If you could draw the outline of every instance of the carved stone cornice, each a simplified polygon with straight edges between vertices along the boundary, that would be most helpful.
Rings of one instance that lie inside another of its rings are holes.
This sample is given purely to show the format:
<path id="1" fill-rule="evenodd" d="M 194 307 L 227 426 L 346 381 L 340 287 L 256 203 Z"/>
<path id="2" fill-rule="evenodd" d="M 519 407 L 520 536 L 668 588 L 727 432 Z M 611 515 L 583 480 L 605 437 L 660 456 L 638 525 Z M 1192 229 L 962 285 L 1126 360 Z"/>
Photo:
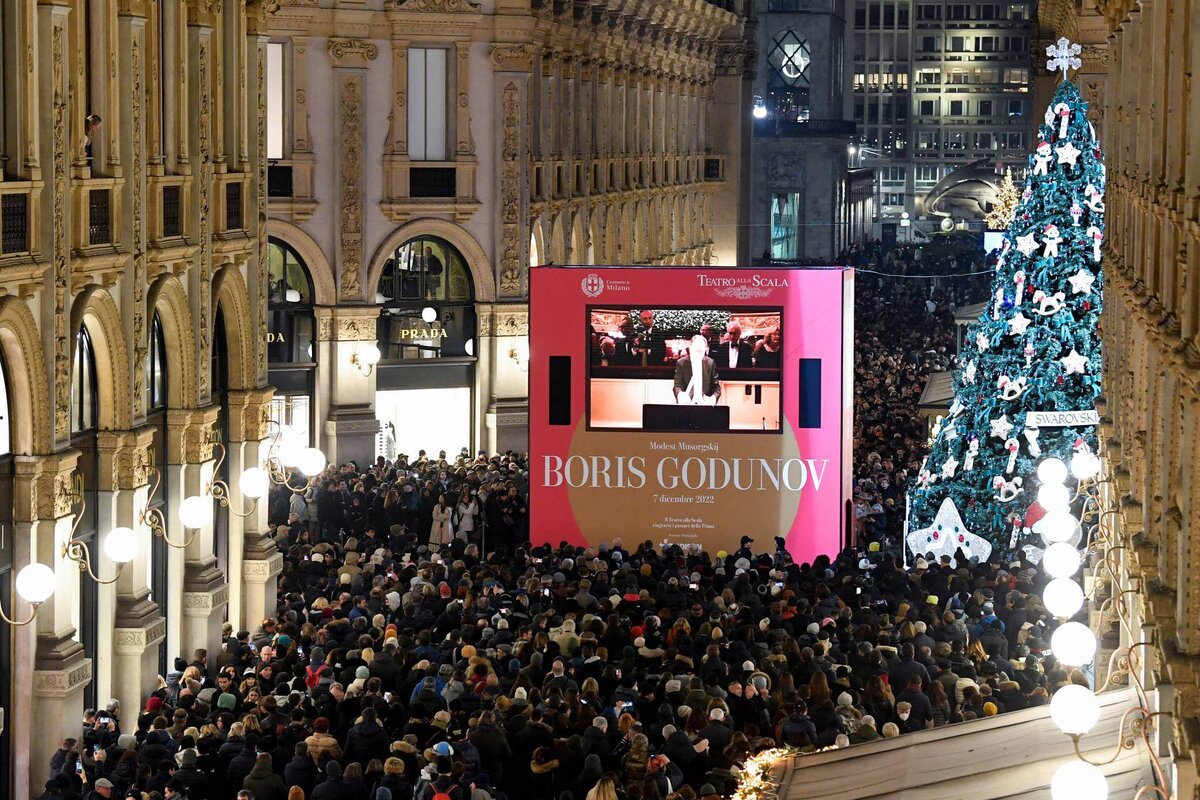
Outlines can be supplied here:
<path id="1" fill-rule="evenodd" d="M 80 453 L 76 449 L 51 455 L 37 456 L 15 456 L 13 467 L 13 522 L 30 522 L 38 520 L 53 520 L 70 515 L 72 511 L 73 478 Z"/>
<path id="2" fill-rule="evenodd" d="M 377 337 L 376 326 L 379 314 L 378 306 L 338 306 L 318 315 L 317 326 L 317 341 L 375 341 Z"/>
<path id="3" fill-rule="evenodd" d="M 149 426 L 133 431 L 99 431 L 96 436 L 99 461 L 98 484 L 95 488 L 104 491 L 133 489 L 147 485 L 149 481 L 149 472 L 154 460 L 151 450 L 153 445 L 154 429 Z"/>
<path id="4" fill-rule="evenodd" d="M 270 386 L 261 389 L 245 390 L 230 390 L 227 394 L 227 405 L 229 417 L 230 440 L 254 442 L 268 439 L 270 432 L 270 404 L 274 391 Z"/>
<path id="5" fill-rule="evenodd" d="M 213 459 L 214 448 L 213 437 L 219 414 L 219 407 L 214 405 L 199 409 L 167 410 L 167 454 L 168 464 L 201 464 Z"/>
<path id="6" fill-rule="evenodd" d="M 390 10 L 427 13 L 452 13 L 479 14 L 482 10 L 481 5 L 470 0 L 386 0 L 385 9 Z"/>
<path id="7" fill-rule="evenodd" d="M 532 42 L 523 42 L 521 43 L 496 43 L 491 46 L 489 53 L 490 60 L 498 71 L 531 71 L 535 62 L 540 57 L 540 47 Z"/>
<path id="8" fill-rule="evenodd" d="M 369 62 L 375 61 L 379 55 L 379 47 L 371 42 L 363 39 L 343 38 L 329 38 L 327 50 L 335 67 L 354 68 L 365 68 Z"/>

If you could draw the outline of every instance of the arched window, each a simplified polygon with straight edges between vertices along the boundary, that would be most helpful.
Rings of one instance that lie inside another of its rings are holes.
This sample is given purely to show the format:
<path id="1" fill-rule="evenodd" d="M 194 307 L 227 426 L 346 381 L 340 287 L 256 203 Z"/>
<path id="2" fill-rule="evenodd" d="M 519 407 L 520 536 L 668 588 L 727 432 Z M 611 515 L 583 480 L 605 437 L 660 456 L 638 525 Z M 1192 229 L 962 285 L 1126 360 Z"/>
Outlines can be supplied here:
<path id="1" fill-rule="evenodd" d="M 165 344 L 160 316 L 156 311 L 152 321 L 150 346 L 147 351 L 145 368 L 146 374 L 146 381 L 149 403 L 149 411 L 153 412 L 165 408 L 167 403 L 166 360 Z"/>
<path id="2" fill-rule="evenodd" d="M 306 266 L 294 249 L 281 240 L 271 237 L 268 241 L 268 307 L 269 311 L 268 330 L 268 359 L 271 364 L 292 363 L 315 363 L 313 296 L 312 282 Z"/>
<path id="3" fill-rule="evenodd" d="M 384 264 L 377 292 L 377 301 L 383 305 L 378 327 L 379 346 L 384 360 L 399 360 L 473 356 L 476 327 L 473 284 L 468 266 L 459 251 L 446 241 L 435 237 L 418 237 L 402 244 Z"/>
<path id="4" fill-rule="evenodd" d="M 71 399 L 70 420 L 72 435 L 97 428 L 96 385 L 95 362 L 91 339 L 86 326 L 81 326 L 77 333 L 71 385 Z"/>
<path id="5" fill-rule="evenodd" d="M 97 553 L 99 521 L 97 485 L 99 476 L 99 461 L 97 441 L 99 406 L 95 359 L 91 335 L 84 324 L 77 331 L 72 370 L 70 420 L 72 437 L 71 445 L 80 452 L 77 464 L 77 474 L 84 484 L 84 508 L 75 537 L 85 543 L 93 553 Z M 95 661 L 98 654 L 99 624 L 99 585 L 93 580 L 81 580 L 79 590 L 79 604 L 74 622 L 85 656 Z M 91 681 L 84 692 L 85 707 L 94 707 L 97 699 L 96 681 Z"/>

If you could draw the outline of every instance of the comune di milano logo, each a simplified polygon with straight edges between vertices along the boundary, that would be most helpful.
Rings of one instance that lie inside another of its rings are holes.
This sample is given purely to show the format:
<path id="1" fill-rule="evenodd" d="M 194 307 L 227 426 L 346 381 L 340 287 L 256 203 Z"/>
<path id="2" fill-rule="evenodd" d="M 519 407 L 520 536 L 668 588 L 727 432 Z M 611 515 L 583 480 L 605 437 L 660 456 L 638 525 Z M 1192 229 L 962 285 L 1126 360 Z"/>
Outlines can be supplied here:
<path id="1" fill-rule="evenodd" d="M 604 291 L 605 285 L 604 279 L 594 273 L 590 273 L 581 280 L 581 288 L 583 292 L 587 297 L 592 298 L 598 297 Z"/>

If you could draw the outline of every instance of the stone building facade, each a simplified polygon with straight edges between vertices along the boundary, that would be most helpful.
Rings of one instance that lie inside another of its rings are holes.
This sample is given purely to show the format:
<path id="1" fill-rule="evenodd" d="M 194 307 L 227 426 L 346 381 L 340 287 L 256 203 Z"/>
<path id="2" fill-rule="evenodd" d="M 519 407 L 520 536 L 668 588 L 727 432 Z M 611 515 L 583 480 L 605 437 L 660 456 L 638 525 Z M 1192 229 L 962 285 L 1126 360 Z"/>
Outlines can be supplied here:
<path id="1" fill-rule="evenodd" d="M 1077 78 L 1090 102 L 1107 157 L 1107 223 L 1104 250 L 1104 391 L 1099 403 L 1102 445 L 1108 473 L 1096 535 L 1111 559 L 1117 579 L 1111 580 L 1102 568 L 1096 605 L 1108 611 L 1098 615 L 1105 644 L 1119 649 L 1118 670 L 1128 665 L 1147 688 L 1156 689 L 1157 709 L 1167 713 L 1154 719 L 1153 748 L 1163 761 L 1172 797 L 1192 798 L 1200 791 L 1196 765 L 1200 736 L 1194 721 L 1200 711 L 1200 498 L 1196 449 L 1200 436 L 1200 219 L 1195 199 L 1200 189 L 1200 87 L 1186 79 L 1200 55 L 1187 4 L 1155 0 L 1146 3 L 1112 2 L 1041 4 L 1039 35 L 1045 43 L 1063 35 L 1083 42 L 1083 65 Z"/>
<path id="2" fill-rule="evenodd" d="M 0 746 L 0 795 L 21 799 L 40 794 L 50 755 L 65 736 L 79 736 L 83 710 L 117 699 L 131 720 L 172 655 L 219 648 L 222 624 L 255 625 L 273 609 L 281 558 L 265 540 L 265 506 L 240 516 L 223 507 L 202 527 L 185 531 L 176 511 L 184 496 L 212 494 L 212 481 L 264 459 L 269 397 L 264 283 L 266 165 L 260 91 L 266 47 L 260 3 L 149 0 L 4 0 L 0 31 L 0 165 L 0 389 L 0 608 L 20 623 L 33 611 L 13 591 L 13 576 L 33 561 L 53 568 L 53 593 L 27 625 L 0 624 L 0 705 L 5 711 Z M 132 528 L 139 554 L 121 569 L 104 545 L 110 530 Z M 153 534 L 144 513 L 148 505 L 160 510 L 166 526 Z M 245 499 L 234 485 L 229 503 L 240 515 Z"/>
<path id="3" fill-rule="evenodd" d="M 742 146 L 741 113 L 747 51 L 733 0 L 611 0 L 585 3 L 554 0 L 373 0 L 369 2 L 280 0 L 269 17 L 268 138 L 271 170 L 267 230 L 273 254 L 272 281 L 284 280 L 269 302 L 272 323 L 271 382 L 278 390 L 274 415 L 336 460 L 369 460 L 392 447 L 415 455 L 415 448 L 527 448 L 528 269 L 543 264 L 737 264 L 739 192 L 745 191 L 735 156 Z M 371 367 L 362 356 L 378 347 L 379 363 Z M 301 317 L 299 342 L 287 327 Z"/>

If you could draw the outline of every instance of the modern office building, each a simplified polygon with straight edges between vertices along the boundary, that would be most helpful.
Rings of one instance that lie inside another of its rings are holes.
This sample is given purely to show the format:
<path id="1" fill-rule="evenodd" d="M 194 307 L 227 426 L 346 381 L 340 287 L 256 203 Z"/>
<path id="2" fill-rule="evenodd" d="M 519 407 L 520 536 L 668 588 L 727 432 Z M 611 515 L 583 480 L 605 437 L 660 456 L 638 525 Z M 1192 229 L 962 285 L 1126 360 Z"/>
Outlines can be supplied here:
<path id="1" fill-rule="evenodd" d="M 1023 166 L 1036 125 L 1031 104 L 1031 67 L 1032 3 L 1025 2 L 998 3 L 888 0 L 857 0 L 854 12 L 853 71 L 853 116 L 859 126 L 854 163 L 875 168 L 879 223 L 895 223 L 905 211 L 922 227 L 930 227 L 949 214 L 957 221 L 982 218 L 989 193 L 973 192 L 942 198 L 936 206 L 926 207 L 925 196 L 953 171 L 981 161 L 1003 166 Z"/>

